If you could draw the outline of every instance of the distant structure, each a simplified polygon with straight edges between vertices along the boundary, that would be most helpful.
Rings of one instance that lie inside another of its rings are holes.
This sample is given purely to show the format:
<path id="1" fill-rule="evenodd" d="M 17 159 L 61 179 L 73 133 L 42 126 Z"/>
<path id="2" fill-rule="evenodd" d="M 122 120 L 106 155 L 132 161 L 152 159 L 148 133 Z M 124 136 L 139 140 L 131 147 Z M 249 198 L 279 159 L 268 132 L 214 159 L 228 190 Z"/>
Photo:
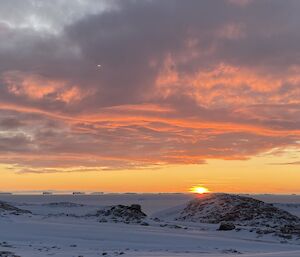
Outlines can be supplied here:
<path id="1" fill-rule="evenodd" d="M 0 195 L 12 195 L 12 193 L 8 192 L 0 192 Z"/>
<path id="2" fill-rule="evenodd" d="M 103 192 L 92 192 L 91 195 L 103 195 L 105 193 Z"/>
<path id="3" fill-rule="evenodd" d="M 85 193 L 83 192 L 74 192 L 71 194 L 76 195 L 85 195 Z"/>
<path id="4" fill-rule="evenodd" d="M 44 192 L 41 194 L 46 195 L 52 195 L 54 193 L 50 192 Z"/>

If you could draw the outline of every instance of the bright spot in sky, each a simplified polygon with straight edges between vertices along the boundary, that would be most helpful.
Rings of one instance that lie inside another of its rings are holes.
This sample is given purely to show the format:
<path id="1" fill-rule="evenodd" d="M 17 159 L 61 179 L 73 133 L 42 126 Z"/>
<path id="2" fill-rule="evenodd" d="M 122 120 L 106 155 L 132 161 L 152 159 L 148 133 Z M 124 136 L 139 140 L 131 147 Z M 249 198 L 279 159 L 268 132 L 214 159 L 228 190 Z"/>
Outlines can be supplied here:
<path id="1" fill-rule="evenodd" d="M 102 66 L 99 64 L 96 66 L 99 68 Z"/>
<path id="2" fill-rule="evenodd" d="M 190 192 L 200 194 L 209 193 L 210 191 L 206 188 L 202 186 L 194 186 L 190 188 Z"/>

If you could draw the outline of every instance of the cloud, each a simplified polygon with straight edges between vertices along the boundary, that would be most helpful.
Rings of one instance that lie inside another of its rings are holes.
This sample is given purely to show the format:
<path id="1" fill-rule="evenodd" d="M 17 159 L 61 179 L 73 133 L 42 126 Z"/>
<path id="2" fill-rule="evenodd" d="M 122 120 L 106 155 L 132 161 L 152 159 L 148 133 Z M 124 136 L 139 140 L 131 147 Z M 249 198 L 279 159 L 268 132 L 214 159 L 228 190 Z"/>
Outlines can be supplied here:
<path id="1" fill-rule="evenodd" d="M 294 162 L 280 163 L 273 163 L 270 165 L 300 165 L 300 161 L 296 161 Z"/>
<path id="2" fill-rule="evenodd" d="M 145 168 L 165 165 L 205 163 L 209 159 L 247 159 L 258 154 L 288 147 L 299 148 L 300 130 L 300 78 L 299 47 L 300 37 L 298 31 L 300 5 L 298 1 L 193 1 L 71 1 L 13 1 L 1 1 L 0 38 L 5 39 L 0 46 L 0 128 L 1 162 L 20 165 L 22 171 L 78 170 L 76 167 L 96 168 L 100 170 Z"/>

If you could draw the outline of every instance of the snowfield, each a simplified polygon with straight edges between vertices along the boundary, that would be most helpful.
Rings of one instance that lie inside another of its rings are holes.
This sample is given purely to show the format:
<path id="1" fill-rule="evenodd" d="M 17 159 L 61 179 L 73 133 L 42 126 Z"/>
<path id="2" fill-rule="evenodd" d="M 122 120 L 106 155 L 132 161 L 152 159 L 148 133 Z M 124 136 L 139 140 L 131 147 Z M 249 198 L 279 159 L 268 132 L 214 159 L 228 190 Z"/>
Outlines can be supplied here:
<path id="1" fill-rule="evenodd" d="M 194 196 L 181 194 L 105 194 L 98 195 L 0 195 L 0 202 L 5 202 L 2 209 L 0 204 L 0 257 L 12 257 L 16 256 L 27 257 L 55 256 L 64 257 L 89 257 L 98 256 L 171 257 L 183 256 L 190 257 L 225 257 L 241 255 L 247 257 L 300 257 L 300 240 L 298 235 L 287 235 L 279 236 L 272 233 L 260 234 L 250 227 L 242 226 L 230 231 L 218 231 L 219 223 L 214 224 L 197 222 L 190 222 L 194 219 L 174 219 L 185 209 L 186 216 L 188 203 L 192 200 Z M 273 202 L 275 207 L 286 210 L 296 216 L 300 214 L 300 196 L 257 196 L 255 198 L 271 203 Z M 217 201 L 215 201 L 210 209 L 216 208 Z"/>

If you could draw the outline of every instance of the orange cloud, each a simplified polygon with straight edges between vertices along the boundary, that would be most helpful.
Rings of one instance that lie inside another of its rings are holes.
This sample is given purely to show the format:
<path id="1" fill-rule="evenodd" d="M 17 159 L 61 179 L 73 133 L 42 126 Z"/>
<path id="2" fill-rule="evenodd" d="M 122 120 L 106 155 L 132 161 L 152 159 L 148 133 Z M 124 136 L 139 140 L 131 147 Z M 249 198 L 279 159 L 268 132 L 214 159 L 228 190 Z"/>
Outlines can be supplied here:
<path id="1" fill-rule="evenodd" d="M 64 84 L 42 79 L 40 76 L 34 75 L 28 75 L 23 73 L 17 72 L 9 72 L 3 75 L 3 79 L 7 86 L 9 92 L 17 96 L 26 96 L 32 99 L 41 99 L 50 94 L 56 92 L 58 88 L 63 87 Z"/>
<path id="2" fill-rule="evenodd" d="M 3 80 L 7 87 L 9 93 L 18 96 L 23 97 L 27 97 L 32 100 L 41 100 L 44 98 L 61 101 L 68 104 L 74 102 L 79 101 L 88 95 L 91 92 L 83 91 L 79 86 L 70 86 L 68 82 L 64 81 L 46 79 L 41 76 L 33 74 L 29 74 L 15 71 L 5 73 L 3 76 Z"/>
<path id="3" fill-rule="evenodd" d="M 299 150 L 300 130 L 300 69 L 298 56 L 299 44 L 298 22 L 289 22 L 286 14 L 298 21 L 298 3 L 279 5 L 266 1 L 168 1 L 162 5 L 160 1 L 135 1 L 125 4 L 121 1 L 115 4 L 119 7 L 102 14 L 87 15 L 77 20 L 72 20 L 56 34 L 30 28 L 22 29 L 12 26 L 5 26 L 0 31 L 2 37 L 6 39 L 4 46 L 0 47 L 1 64 L 0 79 L 0 149 L 2 162 L 16 163 L 26 171 L 40 169 L 46 172 L 52 164 L 55 169 L 77 166 L 97 167 L 104 169 L 138 168 L 153 165 L 204 163 L 210 159 L 234 159 L 243 160 L 261 154 L 292 147 Z"/>

